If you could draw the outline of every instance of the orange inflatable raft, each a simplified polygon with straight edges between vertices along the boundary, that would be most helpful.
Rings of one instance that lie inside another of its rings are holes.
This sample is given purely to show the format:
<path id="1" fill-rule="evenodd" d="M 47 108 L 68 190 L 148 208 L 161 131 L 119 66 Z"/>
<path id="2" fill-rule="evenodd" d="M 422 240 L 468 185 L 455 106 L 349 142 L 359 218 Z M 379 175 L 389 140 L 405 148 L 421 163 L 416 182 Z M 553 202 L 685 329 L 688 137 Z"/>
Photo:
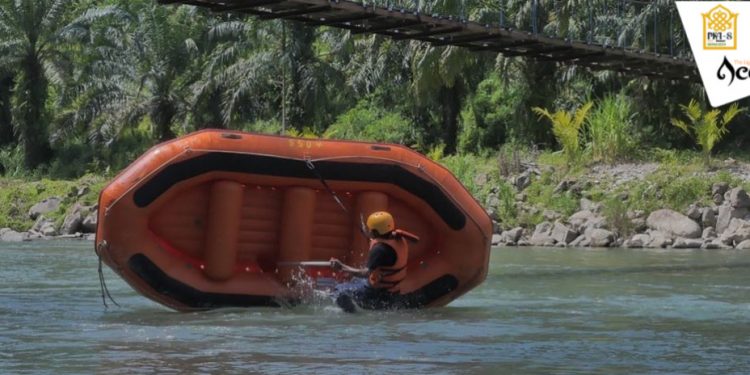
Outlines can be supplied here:
<path id="1" fill-rule="evenodd" d="M 211 309 L 221 307 L 278 306 L 295 301 L 295 273 L 303 262 L 328 261 L 332 256 L 357 267 L 366 261 L 368 243 L 361 231 L 361 218 L 385 209 L 394 215 L 398 227 L 422 237 L 420 242 L 410 247 L 406 277 L 390 306 L 394 308 L 419 308 L 445 305 L 481 283 L 487 274 L 493 224 L 484 210 L 448 170 L 418 153 L 400 145 L 281 137 L 207 129 L 155 146 L 115 178 L 100 194 L 96 251 L 102 260 L 142 295 L 177 310 Z M 341 277 L 322 266 L 312 276 Z"/>

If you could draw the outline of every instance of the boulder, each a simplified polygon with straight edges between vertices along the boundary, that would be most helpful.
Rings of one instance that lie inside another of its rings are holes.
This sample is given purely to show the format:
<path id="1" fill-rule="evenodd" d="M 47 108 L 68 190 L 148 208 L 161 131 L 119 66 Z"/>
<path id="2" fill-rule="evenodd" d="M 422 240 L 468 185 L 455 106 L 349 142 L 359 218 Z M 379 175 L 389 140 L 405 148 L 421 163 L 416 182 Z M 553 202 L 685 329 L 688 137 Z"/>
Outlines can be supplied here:
<path id="1" fill-rule="evenodd" d="M 729 190 L 727 200 L 730 206 L 736 208 L 750 208 L 750 196 L 741 188 L 738 187 L 733 189 Z"/>
<path id="2" fill-rule="evenodd" d="M 717 237 L 717 234 L 714 228 L 709 226 L 709 227 L 704 228 L 701 238 L 705 240 L 713 239 Z"/>
<path id="3" fill-rule="evenodd" d="M 512 229 L 505 231 L 501 234 L 500 242 L 506 244 L 515 245 L 520 240 L 523 233 L 523 227 L 517 227 Z"/>
<path id="4" fill-rule="evenodd" d="M 34 231 L 25 232 L 27 233 L 26 239 L 29 240 L 34 240 L 43 239 L 47 237 L 41 233 Z"/>
<path id="5" fill-rule="evenodd" d="M 594 213 L 594 212 L 588 210 L 584 210 L 576 213 L 570 216 L 568 220 L 573 230 L 580 233 L 584 232 L 588 229 L 598 228 L 602 228 L 606 226 L 606 219 L 603 217 Z"/>
<path id="6" fill-rule="evenodd" d="M 79 198 L 82 197 L 90 192 L 90 187 L 85 185 L 81 186 L 80 185 L 77 189 L 77 194 L 75 195 Z M 486 180 L 485 183 L 486 185 Z"/>
<path id="7" fill-rule="evenodd" d="M 568 244 L 577 238 L 578 234 L 560 222 L 556 222 L 553 227 L 551 234 L 551 236 L 557 243 Z"/>
<path id="8" fill-rule="evenodd" d="M 730 246 L 723 244 L 719 239 L 715 239 L 710 241 L 705 241 L 701 248 L 704 249 L 732 249 L 732 246 Z"/>
<path id="9" fill-rule="evenodd" d="M 590 184 L 587 180 L 586 182 L 577 182 L 571 186 L 569 187 L 569 191 L 573 194 L 577 196 L 580 196 L 584 190 L 590 188 Z"/>
<path id="10" fill-rule="evenodd" d="M 743 218 L 749 214 L 750 212 L 747 208 L 736 208 L 726 204 L 725 205 L 719 206 L 719 210 L 716 222 L 716 231 L 720 234 L 724 232 L 727 228 L 732 220 L 736 218 Z"/>
<path id="11" fill-rule="evenodd" d="M 737 244 L 746 240 L 750 239 L 750 221 L 734 218 L 731 222 L 727 229 L 723 232 L 719 238 L 721 242 L 727 245 L 731 246 Z"/>
<path id="12" fill-rule="evenodd" d="M 554 221 L 561 218 L 562 216 L 561 214 L 553 210 L 545 209 L 542 211 L 542 215 L 546 221 Z"/>
<path id="13" fill-rule="evenodd" d="M 729 190 L 729 184 L 724 182 L 717 182 L 712 185 L 711 192 L 712 196 L 718 194 L 722 196 Z"/>
<path id="14" fill-rule="evenodd" d="M 41 215 L 57 210 L 60 206 L 62 202 L 62 199 L 58 197 L 50 197 L 32 206 L 29 210 L 28 214 L 30 218 L 35 220 Z"/>
<path id="15" fill-rule="evenodd" d="M 715 227 L 716 225 L 716 215 L 714 209 L 710 207 L 705 207 L 702 209 L 701 218 L 701 222 L 704 228 L 707 227 Z"/>
<path id="16" fill-rule="evenodd" d="M 648 244 L 643 245 L 649 248 L 665 248 L 673 243 L 673 239 L 671 235 L 660 231 L 650 231 L 648 235 L 650 240 L 649 240 Z"/>
<path id="17" fill-rule="evenodd" d="M 576 182 L 575 180 L 571 179 L 564 179 L 554 188 L 553 193 L 557 194 L 565 192 L 569 190 L 571 186 L 573 186 Z"/>
<path id="18" fill-rule="evenodd" d="M 641 248 L 650 242 L 650 237 L 646 234 L 636 234 L 627 240 L 623 243 L 623 247 L 628 248 Z"/>
<path id="19" fill-rule="evenodd" d="M 543 222 L 537 225 L 529 241 L 532 245 L 537 246 L 549 246 L 554 245 L 555 241 L 551 236 L 551 232 L 553 228 L 553 224 L 549 222 Z"/>
<path id="20" fill-rule="evenodd" d="M 590 240 L 584 235 L 579 235 L 576 239 L 569 243 L 568 246 L 573 247 L 585 247 L 590 245 Z"/>
<path id="21" fill-rule="evenodd" d="M 499 211 L 500 201 L 498 197 L 497 193 L 490 193 L 487 197 L 486 201 L 484 206 L 488 215 L 494 220 L 498 220 L 500 219 L 499 215 Z"/>
<path id="22" fill-rule="evenodd" d="M 676 237 L 695 238 L 699 238 L 702 232 L 700 225 L 686 216 L 678 212 L 668 209 L 661 209 L 653 212 L 647 217 L 647 225 L 652 229 L 670 234 Z"/>
<path id="23" fill-rule="evenodd" d="M 5 242 L 20 242 L 28 240 L 28 234 L 24 232 L 18 232 L 13 230 L 9 228 L 0 229 L 0 241 Z"/>
<path id="24" fill-rule="evenodd" d="M 493 246 L 496 246 L 500 244 L 501 236 L 502 235 L 497 234 L 493 234 L 492 237 L 491 242 Z"/>
<path id="25" fill-rule="evenodd" d="M 680 237 L 675 239 L 672 245 L 672 248 L 679 249 L 698 249 L 702 246 L 704 241 L 702 239 L 684 238 Z"/>
<path id="26" fill-rule="evenodd" d="M 697 221 L 701 220 L 703 211 L 702 208 L 701 208 L 694 204 L 691 204 L 686 211 L 685 214 L 688 217 L 692 220 Z"/>
<path id="27" fill-rule="evenodd" d="M 735 246 L 736 249 L 741 250 L 750 250 L 750 240 L 744 240 Z"/>
<path id="28" fill-rule="evenodd" d="M 84 217 L 84 208 L 79 204 L 77 203 L 69 209 L 67 214 L 60 229 L 60 234 L 65 235 L 69 234 L 73 234 L 81 231 L 81 225 L 83 221 Z"/>
<path id="29" fill-rule="evenodd" d="M 590 247 L 606 247 L 613 242 L 615 238 L 614 233 L 604 229 L 596 228 L 589 228 L 585 233 L 586 237 L 590 242 Z"/>
<path id="30" fill-rule="evenodd" d="M 54 221 L 48 219 L 42 215 L 37 218 L 37 219 L 34 225 L 32 226 L 31 231 L 32 233 L 35 232 L 45 237 L 51 237 L 57 235 L 57 232 Z"/>
<path id="31" fill-rule="evenodd" d="M 514 179 L 513 184 L 519 192 L 523 190 L 531 184 L 531 176 L 529 171 L 525 171 L 518 176 Z"/>
<path id="32" fill-rule="evenodd" d="M 723 203 L 724 202 L 724 198 L 723 195 L 719 194 L 714 194 L 712 197 L 713 202 L 717 205 L 719 205 Z"/>
<path id="33" fill-rule="evenodd" d="M 601 212 L 602 208 L 602 204 L 600 203 L 594 202 L 586 198 L 581 198 L 579 202 L 580 210 L 583 211 L 590 211 L 596 213 L 597 213 Z"/>

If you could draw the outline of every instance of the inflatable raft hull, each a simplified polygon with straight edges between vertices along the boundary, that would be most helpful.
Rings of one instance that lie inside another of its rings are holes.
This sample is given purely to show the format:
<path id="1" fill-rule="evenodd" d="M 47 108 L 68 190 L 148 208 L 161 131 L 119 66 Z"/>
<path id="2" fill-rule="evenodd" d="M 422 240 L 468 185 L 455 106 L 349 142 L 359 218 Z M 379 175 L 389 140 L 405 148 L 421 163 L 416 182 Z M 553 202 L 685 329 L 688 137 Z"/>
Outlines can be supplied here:
<path id="1" fill-rule="evenodd" d="M 390 308 L 419 308 L 445 305 L 481 283 L 487 275 L 493 223 L 484 210 L 449 171 L 418 153 L 399 145 L 281 137 L 208 129 L 155 146 L 115 178 L 100 194 L 96 251 L 103 261 L 142 295 L 176 310 L 206 309 L 223 307 L 278 306 L 295 301 L 299 262 L 325 261 L 335 256 L 350 265 L 363 265 L 367 255 L 367 240 L 361 232 L 361 220 L 377 210 L 391 211 L 398 227 L 420 236 L 422 240 L 410 248 L 406 277 Z M 322 266 L 312 275 L 341 278 Z"/>

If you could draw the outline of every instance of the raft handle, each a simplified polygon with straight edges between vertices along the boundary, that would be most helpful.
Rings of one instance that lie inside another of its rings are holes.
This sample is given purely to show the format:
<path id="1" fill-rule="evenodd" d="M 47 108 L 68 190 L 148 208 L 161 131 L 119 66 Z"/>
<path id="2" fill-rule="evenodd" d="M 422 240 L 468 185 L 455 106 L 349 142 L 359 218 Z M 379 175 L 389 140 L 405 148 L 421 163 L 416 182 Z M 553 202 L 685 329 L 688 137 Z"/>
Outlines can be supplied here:
<path id="1" fill-rule="evenodd" d="M 222 138 L 234 140 L 241 140 L 242 138 L 242 136 L 238 134 L 226 133 L 222 133 L 221 136 Z"/>

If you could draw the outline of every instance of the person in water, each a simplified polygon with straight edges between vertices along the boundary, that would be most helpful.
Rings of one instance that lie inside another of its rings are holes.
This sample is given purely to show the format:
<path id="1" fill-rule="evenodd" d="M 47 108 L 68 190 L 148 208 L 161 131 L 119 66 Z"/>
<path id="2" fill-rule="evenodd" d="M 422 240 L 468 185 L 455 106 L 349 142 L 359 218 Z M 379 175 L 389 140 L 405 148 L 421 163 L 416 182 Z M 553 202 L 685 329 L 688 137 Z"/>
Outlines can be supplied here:
<path id="1" fill-rule="evenodd" d="M 337 285 L 333 295 L 337 303 L 345 312 L 354 312 L 356 305 L 368 309 L 378 309 L 397 308 L 394 296 L 400 293 L 400 283 L 406 278 L 406 268 L 408 257 L 408 242 L 416 242 L 420 239 L 412 234 L 395 228 L 395 223 L 391 213 L 381 211 L 371 214 L 368 218 L 366 224 L 370 242 L 367 262 L 365 268 L 358 268 L 349 266 L 335 258 L 331 258 L 331 266 L 334 270 L 347 272 L 354 276 L 352 281 Z"/>

